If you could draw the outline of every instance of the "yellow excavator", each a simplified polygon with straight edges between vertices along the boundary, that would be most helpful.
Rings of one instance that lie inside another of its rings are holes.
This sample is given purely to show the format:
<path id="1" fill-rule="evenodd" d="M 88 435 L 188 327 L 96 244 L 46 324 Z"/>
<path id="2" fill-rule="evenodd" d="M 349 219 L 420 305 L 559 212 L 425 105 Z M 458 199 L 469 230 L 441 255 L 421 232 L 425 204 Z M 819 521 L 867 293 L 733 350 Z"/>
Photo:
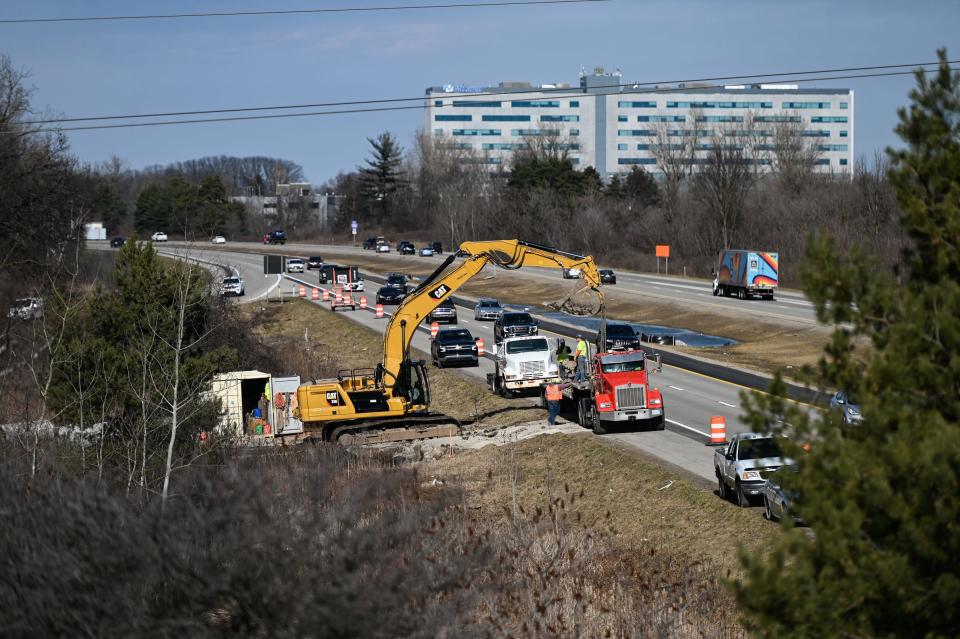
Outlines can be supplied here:
<path id="1" fill-rule="evenodd" d="M 596 293 L 599 310 L 603 305 L 600 277 L 593 258 L 516 240 L 464 242 L 398 306 L 386 329 L 382 362 L 373 369 L 341 370 L 335 379 L 318 380 L 298 387 L 295 414 L 303 423 L 305 433 L 341 444 L 397 441 L 455 434 L 461 425 L 454 418 L 430 412 L 430 391 L 424 362 L 411 360 L 409 352 L 414 333 L 430 312 L 490 263 L 505 269 L 515 269 L 528 266 L 577 269 L 585 285 L 558 305 L 562 308 L 576 295 L 589 289 Z M 457 257 L 465 259 L 454 266 Z"/>

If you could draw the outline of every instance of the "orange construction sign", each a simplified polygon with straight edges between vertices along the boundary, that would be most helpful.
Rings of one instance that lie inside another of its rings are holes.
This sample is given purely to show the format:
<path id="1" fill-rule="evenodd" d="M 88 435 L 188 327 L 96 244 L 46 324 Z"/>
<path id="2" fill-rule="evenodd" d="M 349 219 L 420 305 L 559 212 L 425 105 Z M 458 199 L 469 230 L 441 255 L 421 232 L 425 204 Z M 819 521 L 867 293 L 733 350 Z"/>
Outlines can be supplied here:
<path id="1" fill-rule="evenodd" d="M 659 257 L 668 258 L 670 255 L 670 245 L 656 245 L 656 257 L 661 258 Z"/>

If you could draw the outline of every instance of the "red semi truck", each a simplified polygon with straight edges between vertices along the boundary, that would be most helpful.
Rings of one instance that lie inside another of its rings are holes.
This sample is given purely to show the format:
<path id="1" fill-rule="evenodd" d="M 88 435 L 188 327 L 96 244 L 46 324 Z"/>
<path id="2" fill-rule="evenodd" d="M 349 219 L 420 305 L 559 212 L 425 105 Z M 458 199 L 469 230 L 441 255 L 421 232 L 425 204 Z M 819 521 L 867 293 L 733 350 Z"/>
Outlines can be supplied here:
<path id="1" fill-rule="evenodd" d="M 616 350 L 596 353 L 590 361 L 589 378 L 583 382 L 570 382 L 563 392 L 565 408 L 575 410 L 579 425 L 592 429 L 595 434 L 604 434 L 614 426 L 632 426 L 633 422 L 653 430 L 664 430 L 665 412 L 661 391 L 650 386 L 649 373 L 661 371 L 660 356 L 650 360 L 642 350 Z"/>

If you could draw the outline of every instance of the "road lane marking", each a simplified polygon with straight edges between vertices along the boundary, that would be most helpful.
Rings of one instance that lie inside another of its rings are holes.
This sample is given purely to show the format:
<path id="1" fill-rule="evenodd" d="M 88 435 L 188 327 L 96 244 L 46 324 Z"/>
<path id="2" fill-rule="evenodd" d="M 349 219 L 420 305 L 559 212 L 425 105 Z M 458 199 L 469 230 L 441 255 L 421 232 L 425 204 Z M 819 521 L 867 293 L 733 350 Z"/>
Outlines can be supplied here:
<path id="1" fill-rule="evenodd" d="M 668 387 L 679 391 L 684 391 L 684 389 L 672 385 L 668 385 Z"/>
<path id="2" fill-rule="evenodd" d="M 728 403 L 723 401 L 719 401 L 717 402 L 728 407 L 732 408 L 736 408 L 737 406 L 733 404 Z"/>
<path id="3" fill-rule="evenodd" d="M 686 425 L 671 419 L 665 419 L 666 422 L 693 432 L 710 439 L 710 434 L 692 427 Z"/>

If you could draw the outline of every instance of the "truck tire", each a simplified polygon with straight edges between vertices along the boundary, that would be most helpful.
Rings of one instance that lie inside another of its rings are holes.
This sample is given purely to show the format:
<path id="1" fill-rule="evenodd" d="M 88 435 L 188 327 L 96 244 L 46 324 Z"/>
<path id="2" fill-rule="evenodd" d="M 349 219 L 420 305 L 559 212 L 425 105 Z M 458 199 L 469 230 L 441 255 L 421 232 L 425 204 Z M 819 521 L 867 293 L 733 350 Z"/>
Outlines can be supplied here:
<path id="1" fill-rule="evenodd" d="M 600 418 L 598 411 L 594 410 L 591 405 L 589 413 L 591 417 L 592 432 L 597 435 L 607 434 L 607 429 Z"/>
<path id="2" fill-rule="evenodd" d="M 650 429 L 653 430 L 665 430 L 665 416 L 661 415 L 660 417 L 654 418 L 649 421 Z"/>
<path id="3" fill-rule="evenodd" d="M 589 422 L 588 415 L 587 398 L 581 398 L 577 403 L 577 421 L 580 426 L 586 428 L 591 428 L 592 424 Z"/>
<path id="4" fill-rule="evenodd" d="M 716 474 L 718 482 L 718 494 L 722 499 L 726 500 L 730 499 L 729 490 L 718 469 L 715 469 Z"/>
<path id="5" fill-rule="evenodd" d="M 739 299 L 744 300 L 748 299 L 748 296 L 745 290 L 745 289 L 742 288 L 738 290 L 738 295 Z"/>
<path id="6" fill-rule="evenodd" d="M 735 492 L 734 494 L 735 502 L 738 506 L 742 508 L 746 508 L 750 507 L 750 503 L 749 498 L 743 491 L 742 486 L 738 479 L 735 485 Z"/>

